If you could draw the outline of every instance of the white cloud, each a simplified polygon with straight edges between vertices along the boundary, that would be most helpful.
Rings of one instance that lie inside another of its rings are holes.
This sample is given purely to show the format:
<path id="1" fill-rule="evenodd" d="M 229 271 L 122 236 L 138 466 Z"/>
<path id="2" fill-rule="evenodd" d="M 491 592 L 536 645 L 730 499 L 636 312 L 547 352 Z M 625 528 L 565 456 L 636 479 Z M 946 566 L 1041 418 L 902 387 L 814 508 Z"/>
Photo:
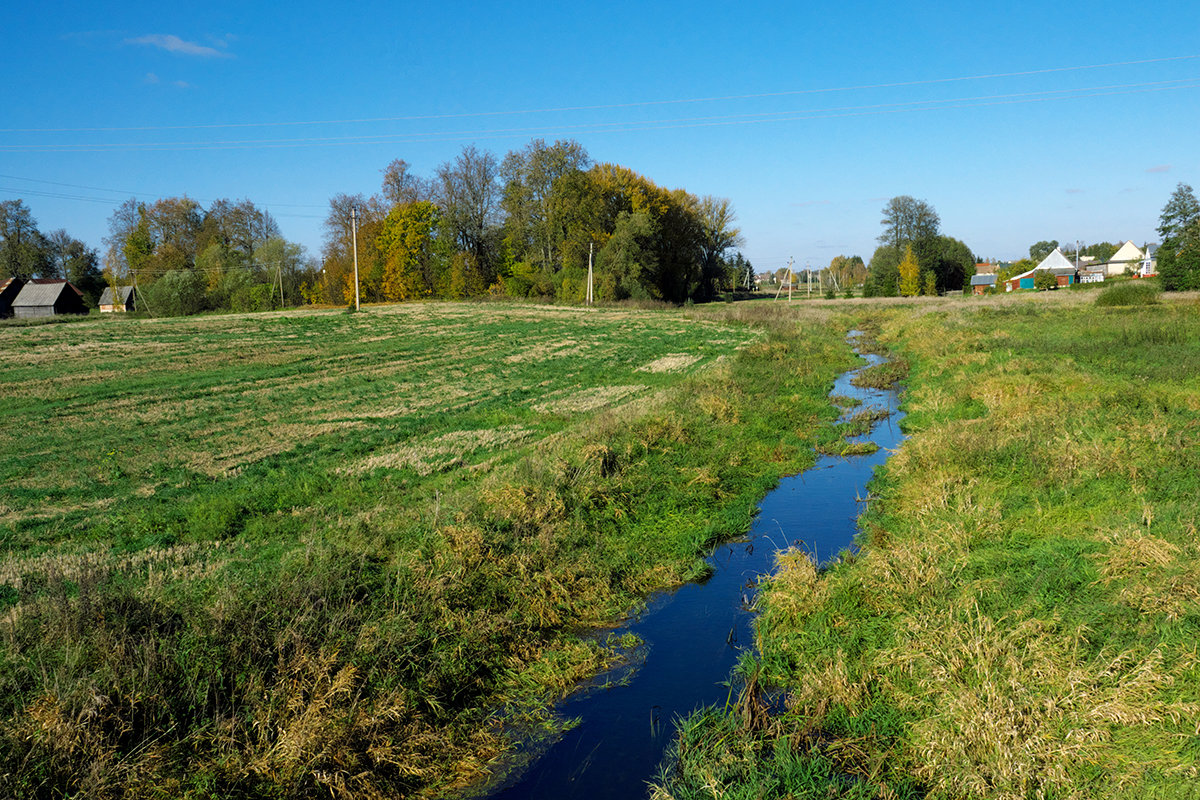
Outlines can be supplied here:
<path id="1" fill-rule="evenodd" d="M 143 82 L 147 84 L 157 84 L 161 82 L 159 76 L 152 72 L 148 72 L 145 76 Z"/>
<path id="2" fill-rule="evenodd" d="M 1144 171 L 1147 173 L 1165 173 L 1171 170 L 1171 165 L 1159 165 L 1148 168 Z"/>
<path id="3" fill-rule="evenodd" d="M 152 34 L 135 38 L 126 39 L 124 43 L 146 45 L 159 48 L 174 53 L 201 57 L 232 58 L 232 54 L 227 53 L 212 47 L 184 40 L 177 36 L 168 34 Z"/>

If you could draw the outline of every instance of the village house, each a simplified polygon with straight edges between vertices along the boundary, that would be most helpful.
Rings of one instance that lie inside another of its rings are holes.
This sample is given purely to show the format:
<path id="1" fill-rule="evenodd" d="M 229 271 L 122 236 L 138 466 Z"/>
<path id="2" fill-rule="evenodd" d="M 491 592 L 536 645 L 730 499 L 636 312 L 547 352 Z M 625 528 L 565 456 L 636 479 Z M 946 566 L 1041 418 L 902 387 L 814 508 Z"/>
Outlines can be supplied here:
<path id="1" fill-rule="evenodd" d="M 1077 272 L 1075 268 L 1057 246 L 1045 259 L 1032 269 L 1008 279 L 1005 283 L 1005 291 L 1009 292 L 1019 289 L 1035 289 L 1035 273 L 1039 271 L 1048 271 L 1054 275 L 1058 286 L 1062 287 L 1074 284 L 1077 280 Z"/>
<path id="2" fill-rule="evenodd" d="M 117 299 L 114 301 L 113 287 L 105 287 L 99 301 L 99 311 L 103 313 L 124 312 L 135 311 L 136 299 L 134 287 L 130 286 L 117 287 L 116 294 Z"/>
<path id="3" fill-rule="evenodd" d="M 64 314 L 86 314 L 88 311 L 81 292 L 68 281 L 59 279 L 32 279 L 23 286 L 12 303 L 13 316 L 17 318 L 33 318 L 53 316 Z"/>
<path id="4" fill-rule="evenodd" d="M 1110 277 L 1138 271 L 1145 256 L 1144 252 L 1136 246 L 1128 239 L 1104 265 L 1106 275 Z"/>
<path id="5" fill-rule="evenodd" d="M 970 283 L 972 294 L 977 295 L 985 294 L 987 290 L 993 288 L 996 283 L 997 275 L 993 273 L 974 274 L 971 278 Z"/>

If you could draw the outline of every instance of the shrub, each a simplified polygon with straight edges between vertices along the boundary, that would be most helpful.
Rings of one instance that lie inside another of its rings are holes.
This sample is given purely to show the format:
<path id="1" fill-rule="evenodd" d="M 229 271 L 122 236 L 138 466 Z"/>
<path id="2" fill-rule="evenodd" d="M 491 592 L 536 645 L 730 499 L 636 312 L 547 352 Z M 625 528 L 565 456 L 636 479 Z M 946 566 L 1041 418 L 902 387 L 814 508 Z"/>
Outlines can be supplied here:
<path id="1" fill-rule="evenodd" d="M 1100 293 L 1096 300 L 1096 306 L 1125 306 L 1150 305 L 1159 303 L 1160 290 L 1156 285 L 1142 281 L 1117 283 L 1106 288 Z"/>

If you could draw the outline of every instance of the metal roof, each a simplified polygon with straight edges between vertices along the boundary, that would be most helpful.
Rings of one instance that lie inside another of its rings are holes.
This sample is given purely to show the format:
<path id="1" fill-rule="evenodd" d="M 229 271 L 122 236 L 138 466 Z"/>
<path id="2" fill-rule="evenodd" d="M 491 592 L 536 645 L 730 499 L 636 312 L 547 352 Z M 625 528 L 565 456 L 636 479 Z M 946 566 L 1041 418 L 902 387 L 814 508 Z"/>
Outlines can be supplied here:
<path id="1" fill-rule="evenodd" d="M 1035 269 L 1069 269 L 1074 272 L 1074 267 L 1057 246 L 1052 252 L 1035 267 Z"/>
<path id="2" fill-rule="evenodd" d="M 112 298 L 113 296 L 112 287 L 106 286 L 99 300 L 99 305 L 110 305 L 114 304 Z M 133 289 L 133 286 L 122 286 L 117 288 L 121 304 L 127 304 Z"/>
<path id="3" fill-rule="evenodd" d="M 13 307 L 35 307 L 52 306 L 56 303 L 63 292 L 68 287 L 78 293 L 78 290 L 65 280 L 55 281 L 31 281 L 24 286 L 12 303 Z"/>
<path id="4" fill-rule="evenodd" d="M 997 277 L 996 274 L 979 274 L 972 276 L 970 285 L 974 286 L 983 285 L 987 286 L 994 285 Z"/>

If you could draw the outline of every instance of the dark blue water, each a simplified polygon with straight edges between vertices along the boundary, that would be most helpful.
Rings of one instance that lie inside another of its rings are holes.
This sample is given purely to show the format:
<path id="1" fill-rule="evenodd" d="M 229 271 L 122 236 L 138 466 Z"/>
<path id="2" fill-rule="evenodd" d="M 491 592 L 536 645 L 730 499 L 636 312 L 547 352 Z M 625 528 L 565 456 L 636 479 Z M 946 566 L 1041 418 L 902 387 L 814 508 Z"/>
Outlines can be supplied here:
<path id="1" fill-rule="evenodd" d="M 580 720 L 513 781 L 489 795 L 498 800 L 525 798 L 643 798 L 674 735 L 676 720 L 703 706 L 725 702 L 730 691 L 725 683 L 742 649 L 753 648 L 752 614 L 747 605 L 753 601 L 757 578 L 773 570 L 776 551 L 792 546 L 802 547 L 824 565 L 851 546 L 874 467 L 884 461 L 901 440 L 896 392 L 856 388 L 849 383 L 855 370 L 839 377 L 831 394 L 860 398 L 864 407 L 884 408 L 892 413 L 869 434 L 850 441 L 869 439 L 881 447 L 875 454 L 848 458 L 821 456 L 813 468 L 783 480 L 763 501 L 746 540 L 718 547 L 709 560 L 715 571 L 709 579 L 651 598 L 646 610 L 617 631 L 631 631 L 645 641 L 644 656 L 621 684 L 582 692 L 562 702 L 556 710 L 563 718 Z M 868 354 L 868 366 L 884 359 Z"/>

